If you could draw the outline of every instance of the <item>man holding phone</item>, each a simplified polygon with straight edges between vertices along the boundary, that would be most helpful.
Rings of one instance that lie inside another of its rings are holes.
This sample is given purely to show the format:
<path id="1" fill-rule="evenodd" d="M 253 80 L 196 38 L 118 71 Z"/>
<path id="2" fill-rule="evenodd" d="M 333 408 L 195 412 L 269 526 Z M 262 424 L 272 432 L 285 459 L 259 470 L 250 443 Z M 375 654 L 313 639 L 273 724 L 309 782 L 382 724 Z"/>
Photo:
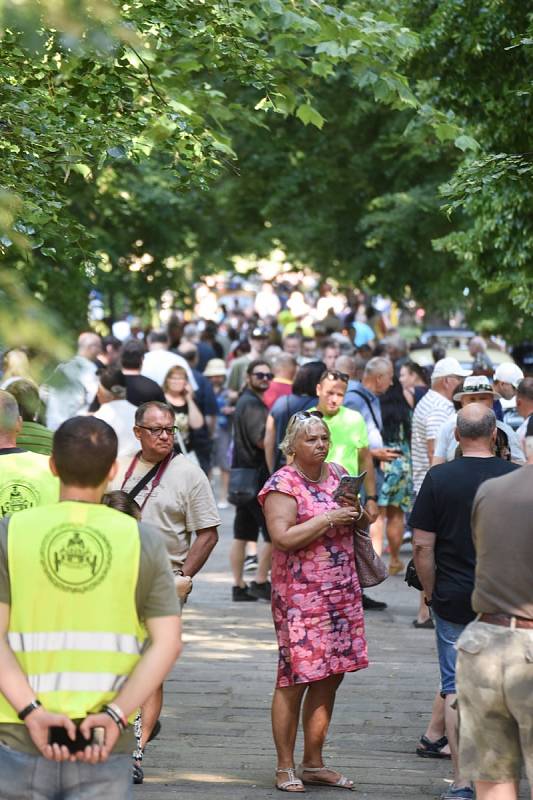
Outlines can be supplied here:
<path id="1" fill-rule="evenodd" d="M 99 503 L 116 470 L 117 436 L 107 423 L 91 417 L 75 417 L 63 423 L 55 433 L 50 468 L 60 479 L 60 502 L 23 511 L 0 522 L 0 757 L 1 795 L 4 800 L 17 800 L 24 797 L 56 798 L 105 796 L 109 800 L 130 797 L 133 733 L 128 726 L 137 709 L 162 681 L 182 649 L 180 612 L 165 548 L 157 533 L 126 515 Z M 147 632 L 151 644 L 144 646 Z"/>

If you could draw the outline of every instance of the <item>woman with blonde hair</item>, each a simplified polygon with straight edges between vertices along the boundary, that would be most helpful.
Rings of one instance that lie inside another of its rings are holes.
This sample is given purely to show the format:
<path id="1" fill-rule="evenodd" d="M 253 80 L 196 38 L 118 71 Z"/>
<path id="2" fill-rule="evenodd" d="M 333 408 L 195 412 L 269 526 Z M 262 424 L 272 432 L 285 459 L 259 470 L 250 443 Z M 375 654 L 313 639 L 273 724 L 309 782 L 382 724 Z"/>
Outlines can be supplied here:
<path id="1" fill-rule="evenodd" d="M 194 391 L 188 380 L 187 373 L 183 367 L 177 365 L 170 368 L 166 375 L 162 388 L 167 402 L 173 410 L 175 417 L 175 424 L 187 450 L 191 448 L 191 431 L 201 429 L 204 424 L 204 417 L 194 399 Z"/>
<path id="2" fill-rule="evenodd" d="M 353 526 L 364 514 L 355 495 L 347 492 L 344 498 L 336 499 L 335 492 L 345 471 L 340 465 L 325 462 L 330 442 L 329 431 L 318 411 L 303 411 L 292 415 L 281 447 L 291 463 L 275 472 L 266 483 L 259 495 L 272 541 L 272 609 L 279 649 L 278 676 L 272 704 L 272 725 L 278 760 L 275 783 L 278 789 L 289 792 L 304 792 L 304 784 L 332 786 L 352 790 L 354 783 L 337 771 L 324 765 L 322 752 L 334 705 L 336 692 L 346 673 L 368 667 L 361 592 L 355 564 Z M 300 711 L 303 704 L 304 751 L 301 764 L 295 768 L 294 753 Z"/>

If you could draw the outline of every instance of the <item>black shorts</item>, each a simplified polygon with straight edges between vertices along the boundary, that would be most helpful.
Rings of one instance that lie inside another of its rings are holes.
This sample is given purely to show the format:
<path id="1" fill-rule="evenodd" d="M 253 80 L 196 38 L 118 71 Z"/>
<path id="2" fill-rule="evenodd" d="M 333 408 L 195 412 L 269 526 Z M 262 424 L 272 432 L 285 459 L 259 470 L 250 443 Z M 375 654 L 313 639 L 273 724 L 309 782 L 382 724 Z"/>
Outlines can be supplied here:
<path id="1" fill-rule="evenodd" d="M 257 542 L 260 529 L 262 533 L 264 541 L 270 543 L 270 540 L 261 506 L 256 499 L 255 499 L 245 505 L 237 506 L 234 521 L 234 539 L 242 541 L 252 541 Z"/>

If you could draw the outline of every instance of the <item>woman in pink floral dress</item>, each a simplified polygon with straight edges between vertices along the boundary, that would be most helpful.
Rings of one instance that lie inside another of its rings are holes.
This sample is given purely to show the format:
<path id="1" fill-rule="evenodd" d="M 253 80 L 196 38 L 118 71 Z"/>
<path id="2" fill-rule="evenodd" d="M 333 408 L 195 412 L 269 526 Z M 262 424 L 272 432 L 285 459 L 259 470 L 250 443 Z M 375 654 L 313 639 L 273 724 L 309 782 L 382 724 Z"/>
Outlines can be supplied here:
<path id="1" fill-rule="evenodd" d="M 291 418 L 282 448 L 292 462 L 272 475 L 259 494 L 273 546 L 272 573 L 272 608 L 279 648 L 278 677 L 272 705 L 273 732 L 278 756 L 277 788 L 291 792 L 304 792 L 304 783 L 327 785 L 353 790 L 353 783 L 336 771 L 325 767 L 322 758 L 322 751 L 333 709 L 336 691 L 345 673 L 365 668 L 368 664 L 362 605 L 362 596 L 354 561 L 353 526 L 362 514 L 355 495 L 343 506 L 333 499 L 333 494 L 345 469 L 337 465 L 324 463 L 329 447 L 329 431 L 316 412 L 300 412 Z M 298 721 L 303 700 L 304 751 L 301 765 L 295 769 L 294 752 Z"/>

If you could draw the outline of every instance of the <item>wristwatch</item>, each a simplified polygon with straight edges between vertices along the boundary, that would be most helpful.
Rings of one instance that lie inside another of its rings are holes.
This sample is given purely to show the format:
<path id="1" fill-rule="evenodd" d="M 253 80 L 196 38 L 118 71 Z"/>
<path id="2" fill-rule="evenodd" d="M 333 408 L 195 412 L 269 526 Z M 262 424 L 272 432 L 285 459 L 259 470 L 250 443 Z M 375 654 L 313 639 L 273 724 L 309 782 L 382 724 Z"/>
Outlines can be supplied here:
<path id="1" fill-rule="evenodd" d="M 372 501 L 377 502 L 378 498 L 378 496 L 376 495 L 369 495 L 366 497 L 366 501 Z"/>

